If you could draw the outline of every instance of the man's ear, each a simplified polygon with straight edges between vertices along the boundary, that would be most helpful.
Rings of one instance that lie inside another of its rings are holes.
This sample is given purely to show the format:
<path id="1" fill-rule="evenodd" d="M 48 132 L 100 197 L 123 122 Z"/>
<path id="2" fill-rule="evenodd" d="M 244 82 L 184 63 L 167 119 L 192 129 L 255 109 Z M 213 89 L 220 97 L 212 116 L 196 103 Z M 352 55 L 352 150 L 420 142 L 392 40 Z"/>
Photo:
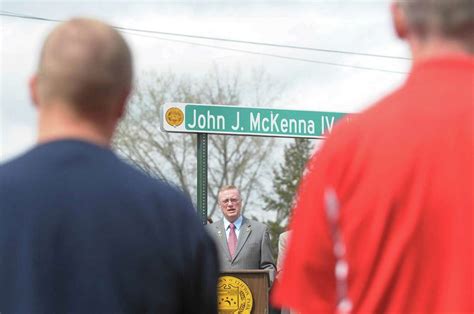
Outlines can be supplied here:
<path id="1" fill-rule="evenodd" d="M 132 87 L 127 87 L 121 95 L 119 101 L 117 113 L 117 119 L 119 119 L 123 118 L 124 113 L 125 115 L 127 105 L 130 95 L 132 91 Z"/>
<path id="2" fill-rule="evenodd" d="M 406 39 L 408 34 L 407 21 L 405 13 L 398 2 L 396 1 L 392 1 L 391 5 L 391 9 L 392 19 L 393 26 L 397 35 L 400 39 Z"/>
<path id="3" fill-rule="evenodd" d="M 35 74 L 30 78 L 29 83 L 29 87 L 30 97 L 33 104 L 36 109 L 38 109 L 39 105 L 38 85 L 38 79 L 37 74 Z"/>

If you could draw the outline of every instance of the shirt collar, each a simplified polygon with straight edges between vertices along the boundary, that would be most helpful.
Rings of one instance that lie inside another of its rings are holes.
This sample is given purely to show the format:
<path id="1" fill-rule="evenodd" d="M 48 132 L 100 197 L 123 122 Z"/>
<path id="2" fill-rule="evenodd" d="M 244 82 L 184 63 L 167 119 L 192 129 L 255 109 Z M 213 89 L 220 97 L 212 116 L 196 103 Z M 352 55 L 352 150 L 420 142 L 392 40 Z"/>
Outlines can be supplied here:
<path id="1" fill-rule="evenodd" d="M 233 222 L 236 228 L 236 230 L 240 230 L 241 224 L 242 226 L 243 218 L 241 214 L 237 220 Z M 224 224 L 224 230 L 227 230 L 229 227 L 230 223 L 224 216 L 223 220 Z"/>

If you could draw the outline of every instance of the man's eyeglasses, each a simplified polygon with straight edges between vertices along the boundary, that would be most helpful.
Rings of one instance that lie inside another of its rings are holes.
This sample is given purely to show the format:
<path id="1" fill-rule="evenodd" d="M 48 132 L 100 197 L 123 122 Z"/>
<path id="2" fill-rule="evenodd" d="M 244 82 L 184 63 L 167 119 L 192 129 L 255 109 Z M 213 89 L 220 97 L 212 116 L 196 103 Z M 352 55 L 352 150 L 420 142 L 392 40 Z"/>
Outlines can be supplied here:
<path id="1" fill-rule="evenodd" d="M 227 199 L 221 200 L 221 203 L 225 204 L 232 203 L 234 204 L 240 202 L 240 199 L 234 198 L 229 198 Z"/>

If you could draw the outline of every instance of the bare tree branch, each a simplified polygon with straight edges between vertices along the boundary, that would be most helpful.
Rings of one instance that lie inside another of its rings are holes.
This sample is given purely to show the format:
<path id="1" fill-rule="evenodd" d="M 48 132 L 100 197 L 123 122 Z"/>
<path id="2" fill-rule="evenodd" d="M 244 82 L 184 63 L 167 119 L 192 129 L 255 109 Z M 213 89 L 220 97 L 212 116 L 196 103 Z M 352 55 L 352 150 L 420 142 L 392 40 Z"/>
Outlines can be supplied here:
<path id="1" fill-rule="evenodd" d="M 202 79 L 194 79 L 190 77 L 178 77 L 171 73 L 158 74 L 151 72 L 144 75 L 144 79 L 139 83 L 128 110 L 114 138 L 113 145 L 118 152 L 149 174 L 165 179 L 177 185 L 193 198 L 196 194 L 197 140 L 196 135 L 167 133 L 162 131 L 159 126 L 160 109 L 165 102 L 201 103 L 206 104 L 239 105 L 244 98 L 249 98 L 249 94 L 254 93 L 250 98 L 255 105 L 269 105 L 277 96 L 273 85 L 262 69 L 254 72 L 249 83 L 244 81 L 239 71 L 221 71 L 216 67 Z M 257 202 L 262 170 L 266 167 L 270 167 L 268 151 L 274 141 L 269 138 L 209 135 L 208 176 L 209 214 L 213 216 L 217 208 L 217 191 L 223 184 L 234 184 L 240 187 L 245 207 Z"/>

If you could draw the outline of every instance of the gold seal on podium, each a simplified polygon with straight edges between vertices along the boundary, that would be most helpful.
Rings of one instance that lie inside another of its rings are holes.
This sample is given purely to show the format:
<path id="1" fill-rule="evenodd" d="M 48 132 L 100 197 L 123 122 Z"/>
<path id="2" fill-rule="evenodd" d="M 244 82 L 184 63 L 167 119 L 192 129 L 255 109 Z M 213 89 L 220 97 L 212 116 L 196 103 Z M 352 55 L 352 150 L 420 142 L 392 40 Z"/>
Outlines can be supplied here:
<path id="1" fill-rule="evenodd" d="M 181 125 L 184 119 L 184 114 L 180 108 L 175 107 L 171 107 L 166 111 L 165 118 L 168 124 L 174 127 Z"/>
<path id="2" fill-rule="evenodd" d="M 252 294 L 247 284 L 243 281 L 238 278 L 231 276 L 221 276 L 218 281 L 218 314 L 250 314 L 252 309 L 253 303 Z"/>

